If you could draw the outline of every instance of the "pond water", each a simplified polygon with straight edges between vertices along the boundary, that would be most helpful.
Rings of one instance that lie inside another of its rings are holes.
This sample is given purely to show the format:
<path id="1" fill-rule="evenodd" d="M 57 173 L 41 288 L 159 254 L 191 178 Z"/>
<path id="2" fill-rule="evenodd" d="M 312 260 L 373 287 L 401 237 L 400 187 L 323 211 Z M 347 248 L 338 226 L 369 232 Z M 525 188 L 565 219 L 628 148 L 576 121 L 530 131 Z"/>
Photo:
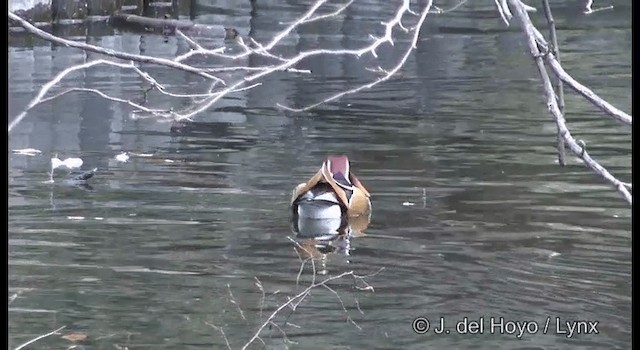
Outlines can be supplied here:
<path id="1" fill-rule="evenodd" d="M 276 102 L 297 107 L 317 102 L 331 94 L 369 81 L 375 75 L 363 69 L 374 59 L 327 56 L 305 60 L 298 67 L 313 70 L 313 75 L 280 73 L 263 80 L 264 86 L 230 95 L 177 132 L 168 122 L 131 118 L 131 108 L 84 93 L 73 93 L 37 107 L 9 134 L 8 295 L 19 294 L 9 305 L 9 348 L 66 324 L 63 333 L 84 332 L 86 349 L 212 349 L 243 346 L 271 312 L 311 283 L 312 267 L 308 263 L 296 284 L 301 263 L 295 249 L 289 202 L 292 188 L 316 173 L 327 154 L 347 154 L 353 170 L 372 194 L 372 217 L 365 231 L 317 260 L 318 280 L 350 271 L 362 275 L 378 273 L 366 279 L 375 291 L 354 290 L 352 277 L 329 283 L 340 299 L 327 288 L 317 287 L 293 312 L 285 310 L 260 334 L 267 348 L 384 349 L 627 349 L 631 341 L 631 209 L 615 190 L 569 155 L 567 167 L 557 165 L 554 124 L 547 113 L 538 76 L 518 28 L 505 28 L 492 4 L 472 3 L 449 13 L 429 16 L 417 48 L 394 79 L 305 113 L 288 113 L 275 107 Z M 614 9 L 585 16 L 577 5 L 554 5 L 563 64 L 569 73 L 623 111 L 631 112 L 631 4 L 613 1 Z M 9 49 L 9 119 L 13 119 L 46 82 L 67 66 L 100 57 L 12 33 Z M 567 124 L 577 138 L 585 140 L 593 157 L 624 181 L 631 181 L 631 130 L 606 117 L 571 91 L 566 92 Z M 364 45 L 395 9 L 384 2 L 357 1 L 344 17 L 303 27 L 276 49 L 284 54 L 316 47 L 354 47 Z M 193 13 L 196 23 L 223 23 L 263 42 L 304 11 L 311 2 L 256 2 L 201 4 Z M 88 27 L 63 27 L 58 34 L 118 50 L 169 58 L 184 52 L 188 46 L 180 39 L 117 30 L 96 22 Z M 101 65 L 65 79 L 52 92 L 71 87 L 95 88 L 119 97 L 139 96 L 146 83 L 130 71 Z M 65 170 L 56 169 L 54 185 L 47 182 L 51 156 L 83 158 L 83 169 L 98 168 L 90 189 L 63 185 Z M 201 77 L 146 64 L 142 67 L 172 91 L 190 91 L 202 86 Z M 536 334 L 489 334 L 491 318 L 539 325 Z M 597 321 L 598 334 L 566 334 L 566 321 Z M 465 318 L 485 321 L 484 334 L 459 334 L 455 323 Z M 150 93 L 149 105 L 180 109 L 189 102 Z M 60 349 L 71 344 L 59 335 L 38 341 L 37 349 Z M 412 321 L 420 316 L 431 320 L 432 330 L 419 336 L 412 329 Z M 390 66 L 400 55 L 387 47 L 379 52 L 382 66 Z M 38 148 L 43 154 L 33 157 L 11 153 L 11 149 Z M 450 334 L 433 333 L 442 316 Z M 123 151 L 132 153 L 128 163 L 117 162 L 114 157 Z M 208 45 L 222 45 L 211 39 L 201 38 Z M 261 62 L 251 59 L 241 63 L 253 66 Z M 542 333 L 547 318 L 550 322 L 547 334 Z M 544 30 L 542 15 L 534 16 Z"/>

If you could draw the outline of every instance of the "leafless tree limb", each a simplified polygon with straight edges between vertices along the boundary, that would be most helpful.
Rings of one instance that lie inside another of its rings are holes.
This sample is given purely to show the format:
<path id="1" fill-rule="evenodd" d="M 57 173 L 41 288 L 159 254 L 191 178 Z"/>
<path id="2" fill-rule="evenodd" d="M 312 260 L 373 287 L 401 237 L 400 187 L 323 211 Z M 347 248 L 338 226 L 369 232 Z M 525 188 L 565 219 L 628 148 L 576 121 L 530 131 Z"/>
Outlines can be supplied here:
<path id="1" fill-rule="evenodd" d="M 333 17 L 338 15 L 342 12 L 354 2 L 354 0 L 349 0 L 348 2 L 341 6 L 333 12 L 325 14 L 326 15 L 318 15 L 310 18 L 305 21 L 305 23 L 308 23 L 328 18 Z"/>
<path id="2" fill-rule="evenodd" d="M 231 91 L 248 82 L 254 81 L 274 72 L 288 69 L 304 59 L 312 56 L 325 55 L 349 55 L 359 57 L 368 53 L 377 58 L 376 50 L 381 44 L 388 43 L 394 45 L 392 34 L 394 27 L 400 25 L 404 13 L 416 13 L 410 10 L 410 0 L 404 0 L 392 20 L 385 24 L 385 35 L 377 39 L 371 44 L 360 49 L 342 50 L 319 49 L 302 52 L 295 56 L 287 59 L 281 63 L 264 69 L 228 85 L 218 95 L 208 99 L 201 104 L 186 112 L 176 115 L 178 120 L 189 118 L 207 109 Z M 373 82 L 351 90 L 337 94 L 319 103 L 300 109 L 290 109 L 296 111 L 308 110 L 323 103 L 335 100 L 345 95 L 354 93 L 387 80 L 400 69 L 417 43 L 420 31 L 432 4 L 432 0 L 429 0 L 421 12 L 419 22 L 413 27 L 414 35 L 410 49 L 408 49 L 399 64 L 382 77 Z M 320 6 L 327 1 L 321 0 L 313 5 L 303 16 L 280 33 L 268 44 L 261 47 L 261 51 L 267 52 L 296 26 L 307 21 Z M 245 52 L 234 56 L 227 56 L 233 59 L 246 56 L 251 52 Z"/>
<path id="3" fill-rule="evenodd" d="M 434 5 L 433 7 L 434 9 L 433 13 L 440 14 L 448 13 L 454 11 L 466 3 L 467 3 L 467 0 L 461 0 L 455 5 L 450 8 L 444 10 Z"/>
<path id="4" fill-rule="evenodd" d="M 313 283 L 303 290 L 283 303 L 271 313 L 267 319 L 261 324 L 250 339 L 245 344 L 241 349 L 244 350 L 248 348 L 259 336 L 264 329 L 266 327 L 272 323 L 272 322 L 279 313 L 286 308 L 290 307 L 294 308 L 308 296 L 311 291 L 319 287 L 325 287 L 328 283 L 342 278 L 348 276 L 352 276 L 358 279 L 362 279 L 366 276 L 361 276 L 354 273 L 354 271 L 348 271 L 335 276 L 328 277 L 319 282 Z"/>
<path id="5" fill-rule="evenodd" d="M 309 73 L 311 72 L 294 68 L 296 64 L 310 57 L 322 55 L 359 57 L 369 54 L 377 59 L 377 49 L 384 44 L 395 46 L 393 32 L 396 28 L 410 34 L 411 40 L 396 64 L 388 70 L 379 66 L 374 71 L 381 74 L 378 78 L 360 86 L 336 93 L 316 103 L 304 107 L 296 108 L 278 105 L 282 108 L 297 112 L 305 111 L 371 87 L 390 79 L 400 70 L 417 44 L 420 31 L 433 6 L 432 0 L 426 1 L 418 12 L 412 10 L 410 0 L 403 0 L 390 20 L 383 22 L 384 34 L 379 37 L 372 36 L 373 42 L 356 49 L 319 49 L 300 52 L 292 57 L 283 57 L 271 51 L 298 26 L 338 15 L 352 4 L 353 0 L 347 1 L 332 12 L 317 14 L 327 0 L 318 0 L 309 7 L 305 13 L 274 36 L 269 42 L 262 44 L 251 38 L 236 37 L 236 42 L 242 49 L 238 54 L 226 54 L 226 47 L 207 49 L 180 31 L 175 32 L 190 46 L 191 51 L 172 60 L 129 54 L 59 38 L 34 27 L 9 11 L 9 18 L 17 22 L 32 34 L 56 43 L 130 61 L 156 64 L 197 74 L 213 81 L 207 92 L 198 94 L 181 94 L 168 91 L 152 77 L 131 63 L 127 64 L 99 60 L 68 68 L 44 86 L 23 112 L 9 124 L 9 131 L 22 120 L 28 111 L 39 103 L 53 99 L 73 91 L 82 91 L 96 94 L 108 100 L 129 105 L 137 109 L 131 117 L 138 117 L 142 111 L 152 116 L 171 117 L 176 120 L 190 120 L 196 115 L 204 111 L 229 94 L 259 86 L 257 81 L 274 72 Z M 630 201 L 630 186 L 617 180 L 590 157 L 583 147 L 569 133 L 564 121 L 563 84 L 568 85 L 608 115 L 627 125 L 631 125 L 632 119 L 630 115 L 616 108 L 570 76 L 560 65 L 554 22 L 547 2 L 542 2 L 549 22 L 552 45 L 548 44 L 542 34 L 530 21 L 527 12 L 537 10 L 519 0 L 494 0 L 502 19 L 508 24 L 513 16 L 510 6 L 517 10 L 519 20 L 523 22 L 529 43 L 536 48 L 531 52 L 546 75 L 545 61 L 558 78 L 558 92 L 551 91 L 554 99 L 548 101 L 550 111 L 554 115 L 558 136 L 559 163 L 564 164 L 563 150 L 565 143 L 593 170 L 609 181 Z M 191 98 L 193 104 L 180 111 L 153 109 L 131 100 L 111 96 L 94 89 L 72 88 L 45 99 L 46 93 L 67 74 L 78 69 L 86 68 L 99 63 L 103 63 L 132 69 L 154 89 L 162 94 L 176 98 Z M 179 63 L 194 55 L 208 55 L 232 61 L 252 55 L 260 55 L 276 62 L 257 67 L 235 66 L 199 68 Z M 219 72 L 239 72 L 241 76 L 228 82 L 212 75 Z M 403 23 L 408 14 L 418 18 L 411 28 L 406 27 Z M 467 0 L 461 0 L 451 11 L 461 6 Z M 555 114 L 556 107 L 560 113 L 559 119 Z M 298 279 L 304 267 L 303 261 Z M 315 271 L 315 261 L 311 260 Z M 587 6 L 590 11 L 591 3 Z"/>
<path id="6" fill-rule="evenodd" d="M 588 15 L 598 11 L 607 10 L 613 9 L 613 5 L 611 5 L 594 9 L 592 8 L 593 2 L 593 0 L 588 0 L 585 6 L 585 9 L 583 13 Z"/>
<path id="7" fill-rule="evenodd" d="M 228 339 L 223 329 L 223 328 L 217 326 L 212 323 L 205 321 L 205 324 L 209 325 L 211 327 L 220 332 L 222 337 L 226 344 L 228 350 L 232 350 L 232 348 Z"/>
<path id="8" fill-rule="evenodd" d="M 579 157 L 589 168 L 612 184 L 627 202 L 632 205 L 632 197 L 624 183 L 620 181 L 612 175 L 603 167 L 589 156 L 586 150 L 586 146 L 583 142 L 577 141 L 571 134 L 566 125 L 564 117 L 559 108 L 556 96 L 550 79 L 536 41 L 536 36 L 533 30 L 534 26 L 520 0 L 509 0 L 516 12 L 519 21 L 526 35 L 527 41 L 531 54 L 534 59 L 543 83 L 549 111 L 554 118 L 560 130 L 562 137 L 573 153 Z M 546 55 L 553 55 L 549 51 Z"/>
<path id="9" fill-rule="evenodd" d="M 558 60 L 554 57 L 552 53 L 545 54 L 545 58 L 552 70 L 561 80 L 596 106 L 613 118 L 627 125 L 632 126 L 632 117 L 628 114 L 620 110 L 601 98 L 591 90 L 574 79 L 565 71 Z"/>
<path id="10" fill-rule="evenodd" d="M 280 331 L 283 336 L 284 342 L 287 343 L 293 344 L 297 344 L 297 342 L 291 341 L 288 337 L 285 331 L 273 321 L 270 321 L 269 325 L 274 327 Z"/>
<path id="11" fill-rule="evenodd" d="M 125 60 L 145 63 L 149 63 L 168 67 L 196 74 L 205 78 L 218 81 L 224 84 L 224 81 L 203 71 L 200 69 L 167 59 L 149 56 L 131 54 L 110 49 L 108 49 L 80 42 L 63 39 L 39 29 L 20 17 L 9 11 L 7 16 L 18 23 L 29 32 L 46 40 L 70 47 L 76 48 Z"/>
<path id="12" fill-rule="evenodd" d="M 327 98 L 321 101 L 302 108 L 291 108 L 278 104 L 278 106 L 287 110 L 298 112 L 306 111 L 325 103 L 333 101 L 346 95 L 355 93 L 372 87 L 391 78 L 404 64 L 410 55 L 413 49 L 415 49 L 419 38 L 420 30 L 432 5 L 432 0 L 429 0 L 422 11 L 419 19 L 413 30 L 414 34 L 412 39 L 411 44 L 396 66 L 387 71 L 383 70 L 385 74 L 381 77 L 372 82 L 360 86 L 356 88 L 338 93 Z M 392 37 L 393 28 L 397 25 L 401 25 L 401 21 L 404 13 L 410 11 L 410 0 L 405 0 L 393 19 L 385 24 L 385 35 L 378 39 L 369 47 L 358 50 L 337 50 L 336 53 L 355 55 L 359 57 L 363 54 L 370 52 L 375 57 L 377 57 L 376 50 L 380 45 L 386 42 L 393 46 L 394 44 Z M 323 50 L 316 50 L 300 54 L 299 57 L 306 55 L 321 54 Z"/>
<path id="13" fill-rule="evenodd" d="M 25 347 L 34 343 L 39 340 L 52 335 L 56 334 L 61 330 L 65 328 L 66 328 L 66 326 L 62 326 L 62 327 L 50 332 L 39 336 L 35 338 L 30 340 L 27 342 L 20 345 L 13 350 L 19 350 L 25 348 Z"/>
<path id="14" fill-rule="evenodd" d="M 47 102 L 72 92 L 87 92 L 92 93 L 98 95 L 107 100 L 121 103 L 129 105 L 141 111 L 147 112 L 154 115 L 161 116 L 159 115 L 167 116 L 171 116 L 171 111 L 167 110 L 149 109 L 130 100 L 127 100 L 110 96 L 96 89 L 86 88 L 70 88 L 48 98 L 42 99 L 41 103 Z"/>
<path id="15" fill-rule="evenodd" d="M 207 49 L 205 49 L 199 44 L 195 41 L 190 38 L 186 35 L 179 29 L 176 28 L 175 33 L 188 43 L 188 44 L 192 50 L 201 50 L 203 51 Z M 179 62 L 179 61 L 176 57 L 175 61 Z M 224 51 L 224 48 L 221 48 L 222 51 Z"/>
<path id="16" fill-rule="evenodd" d="M 548 0 L 543 0 L 544 11 L 548 22 L 550 39 L 551 39 L 555 56 L 559 58 L 559 50 L 556 32 L 555 21 L 552 14 Z M 565 146 L 563 138 L 562 138 L 559 125 L 557 125 L 557 139 L 558 161 L 561 166 L 565 166 L 566 163 L 565 158 Z M 556 87 L 560 112 L 564 115 L 564 107 L 565 103 L 564 98 L 564 91 L 562 81 L 558 77 Z"/>
<path id="17" fill-rule="evenodd" d="M 348 310 L 347 310 L 343 301 L 339 294 L 332 288 L 326 285 L 323 285 L 324 288 L 328 290 L 333 294 L 334 294 L 340 303 L 343 310 L 346 316 L 348 322 L 351 322 L 354 326 L 360 330 L 362 330 L 362 329 L 350 316 Z"/>
<path id="18" fill-rule="evenodd" d="M 339 50 L 321 49 L 302 52 L 292 57 L 282 57 L 270 51 L 297 27 L 302 24 L 329 18 L 339 14 L 352 4 L 353 0 L 348 1 L 332 12 L 320 15 L 316 13 L 328 0 L 317 0 L 303 15 L 277 34 L 267 43 L 263 45 L 251 38 L 243 39 L 240 35 L 235 42 L 243 48 L 241 53 L 230 55 L 224 54 L 226 48 L 207 49 L 177 29 L 176 34 L 183 38 L 192 50 L 171 60 L 125 53 L 59 38 L 33 26 L 13 13 L 9 12 L 9 18 L 16 21 L 28 31 L 44 39 L 64 45 L 123 59 L 146 63 L 153 63 L 194 73 L 214 81 L 207 94 L 182 95 L 167 92 L 146 73 L 140 74 L 145 79 L 149 81 L 155 89 L 164 94 L 174 97 L 203 97 L 200 101 L 194 100 L 195 104 L 180 111 L 170 111 L 175 120 L 189 120 L 197 114 L 203 112 L 228 94 L 257 86 L 255 84 L 248 87 L 246 85 L 277 71 L 296 73 L 310 73 L 309 71 L 296 69 L 294 65 L 307 58 L 319 55 L 348 55 L 359 57 L 368 53 L 377 58 L 376 49 L 381 45 L 387 43 L 393 46 L 394 40 L 392 35 L 394 27 L 414 33 L 411 46 L 398 64 L 388 71 L 381 69 L 384 75 L 371 83 L 333 96 L 320 103 L 299 110 L 305 110 L 375 85 L 389 79 L 401 68 L 417 43 L 420 30 L 432 4 L 431 0 L 424 7 L 420 15 L 410 9 L 410 0 L 404 0 L 393 18 L 387 22 L 383 22 L 385 34 L 368 45 L 359 49 L 349 50 Z M 223 67 L 202 69 L 179 63 L 194 55 L 209 55 L 234 60 L 252 55 L 260 55 L 274 60 L 278 63 L 259 67 Z M 209 73 L 244 71 L 251 73 L 228 84 L 223 80 Z M 420 16 L 419 22 L 409 30 L 403 26 L 402 19 L 405 13 Z M 151 114 L 156 113 L 166 116 L 163 112 L 149 108 L 143 109 L 141 105 L 133 105 L 131 101 L 110 97 L 111 101 L 126 103 L 142 111 Z M 10 124 L 10 130 L 23 119 L 27 111 L 34 106 L 30 106 Z M 92 92 L 106 98 L 107 94 L 77 89 L 68 91 L 83 91 Z M 60 80 L 55 80 L 46 85 L 50 87 Z M 225 86 L 216 90 L 218 82 Z"/>
<path id="19" fill-rule="evenodd" d="M 8 305 L 11 305 L 23 292 L 33 290 L 30 288 L 22 288 L 20 289 L 19 289 L 13 294 L 8 298 Z"/>
<path id="20" fill-rule="evenodd" d="M 51 88 L 58 83 L 69 74 L 78 70 L 85 69 L 101 64 L 112 65 L 120 68 L 131 69 L 157 89 L 162 93 L 172 96 L 176 95 L 165 91 L 164 87 L 160 84 L 148 74 L 142 71 L 132 63 L 128 64 L 120 63 L 102 59 L 99 59 L 70 67 L 62 71 L 51 80 L 42 86 L 38 94 L 32 99 L 28 105 L 8 126 L 9 133 L 17 124 L 21 122 L 30 110 L 41 103 L 49 101 L 73 91 L 83 91 L 97 94 L 109 100 L 126 104 L 143 111 L 157 115 L 165 115 L 166 111 L 147 108 L 129 100 L 111 97 L 104 93 L 95 89 L 75 88 L 66 90 L 58 94 L 48 98 L 44 98 Z"/>
<path id="21" fill-rule="evenodd" d="M 246 317 L 245 317 L 244 313 L 240 307 L 240 305 L 236 302 L 230 287 L 230 284 L 227 284 L 227 285 L 230 301 L 232 304 L 236 305 L 237 308 L 242 319 L 246 321 Z"/>
<path id="22" fill-rule="evenodd" d="M 262 319 L 263 311 L 264 307 L 264 303 L 266 295 L 265 296 L 265 291 L 261 282 L 257 277 L 253 277 L 256 281 L 255 285 L 257 286 L 261 293 L 261 297 L 259 309 L 259 319 Z"/>

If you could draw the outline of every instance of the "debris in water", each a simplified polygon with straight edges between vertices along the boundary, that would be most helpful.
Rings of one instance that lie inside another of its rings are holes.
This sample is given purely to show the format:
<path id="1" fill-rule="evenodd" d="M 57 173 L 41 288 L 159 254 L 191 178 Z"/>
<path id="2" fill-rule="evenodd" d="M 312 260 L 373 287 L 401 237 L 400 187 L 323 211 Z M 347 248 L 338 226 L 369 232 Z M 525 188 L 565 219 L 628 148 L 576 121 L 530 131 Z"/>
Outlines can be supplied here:
<path id="1" fill-rule="evenodd" d="M 22 149 L 12 150 L 13 153 L 21 155 L 34 156 L 38 155 L 42 153 L 40 150 L 32 148 L 24 148 L 26 149 Z"/>
<path id="2" fill-rule="evenodd" d="M 117 161 L 122 162 L 124 163 L 128 161 L 130 157 L 129 156 L 126 152 L 123 152 L 123 153 L 116 155 L 115 158 Z"/>

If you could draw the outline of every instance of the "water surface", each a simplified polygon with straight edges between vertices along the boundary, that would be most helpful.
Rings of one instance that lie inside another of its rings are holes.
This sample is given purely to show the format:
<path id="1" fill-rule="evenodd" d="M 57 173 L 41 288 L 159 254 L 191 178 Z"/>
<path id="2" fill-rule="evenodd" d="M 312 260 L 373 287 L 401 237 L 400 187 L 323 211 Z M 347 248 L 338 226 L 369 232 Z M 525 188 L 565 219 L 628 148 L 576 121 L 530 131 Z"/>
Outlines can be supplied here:
<path id="1" fill-rule="evenodd" d="M 278 74 L 266 78 L 262 87 L 229 96 L 177 134 L 168 122 L 131 118 L 130 108 L 77 92 L 38 107 L 9 135 L 9 150 L 31 147 L 44 152 L 36 158 L 9 153 L 9 294 L 21 293 L 9 306 L 9 347 L 66 324 L 67 331 L 87 332 L 86 348 L 225 349 L 225 339 L 210 324 L 222 327 L 233 349 L 240 348 L 273 310 L 311 282 L 311 267 L 307 265 L 297 287 L 300 262 L 290 238 L 294 238 L 288 205 L 292 188 L 315 173 L 328 153 L 344 153 L 352 159 L 352 168 L 372 194 L 373 213 L 365 233 L 316 263 L 324 278 L 352 270 L 363 275 L 382 271 L 368 280 L 376 292 L 354 291 L 352 278 L 331 283 L 357 327 L 347 321 L 340 302 L 329 289 L 316 289 L 284 323 L 288 312 L 276 319 L 294 344 L 286 343 L 275 326 L 261 334 L 269 348 L 476 349 L 627 349 L 631 339 L 631 210 L 617 193 L 570 155 L 566 168 L 556 165 L 555 127 L 546 110 L 538 77 L 518 29 L 505 27 L 494 8 L 469 3 L 453 13 L 429 16 L 417 48 L 395 79 L 306 113 L 292 114 L 275 108 L 276 103 L 299 107 L 370 80 L 374 74 L 363 69 L 373 58 L 321 57 L 302 62 L 299 68 L 312 69 L 314 75 Z M 622 110 L 631 112 L 631 6 L 617 1 L 613 10 L 585 16 L 573 5 L 554 6 L 564 67 L 576 78 Z M 69 65 L 99 57 L 20 36 L 13 38 L 9 47 L 9 117 L 17 115 L 45 82 Z M 623 181 L 631 181 L 631 132 L 567 91 L 567 124 L 577 138 L 587 141 L 591 155 Z M 356 2 L 343 18 L 301 28 L 277 50 L 285 54 L 316 47 L 355 47 L 367 43 L 369 32 L 381 32 L 380 16 L 390 16 L 394 7 L 377 2 Z M 283 27 L 273 20 L 290 21 L 305 10 L 303 4 L 259 2 L 253 9 L 248 1 L 238 5 L 231 2 L 202 3 L 193 20 L 199 23 L 231 25 L 263 42 Z M 68 36 L 85 35 L 86 42 L 129 52 L 172 57 L 188 49 L 183 40 L 116 30 L 98 22 L 85 29 L 66 28 Z M 130 71 L 100 66 L 65 79 L 54 91 L 81 86 L 123 97 L 138 96 L 145 83 Z M 51 156 L 84 158 L 84 169 L 99 168 L 89 190 L 45 182 Z M 536 321 L 541 330 L 535 334 L 457 334 L 454 323 L 465 318 L 502 317 L 507 321 Z M 191 91 L 203 85 L 199 77 L 154 66 L 143 66 L 169 89 Z M 555 319 L 597 321 L 599 334 L 556 335 Z M 450 335 L 415 334 L 410 326 L 416 317 L 426 317 L 434 323 L 444 316 Z M 156 106 L 182 108 L 186 102 L 152 94 L 149 100 Z M 60 348 L 70 343 L 56 336 L 39 341 L 39 348 Z M 381 50 L 381 63 L 388 67 L 400 56 L 396 51 Z M 113 158 L 122 151 L 137 153 L 125 164 Z M 547 334 L 541 334 L 547 316 L 553 321 Z M 212 38 L 201 38 L 208 45 L 222 45 Z M 255 278 L 267 292 L 264 303 Z M 242 63 L 255 66 L 261 61 L 252 59 Z"/>

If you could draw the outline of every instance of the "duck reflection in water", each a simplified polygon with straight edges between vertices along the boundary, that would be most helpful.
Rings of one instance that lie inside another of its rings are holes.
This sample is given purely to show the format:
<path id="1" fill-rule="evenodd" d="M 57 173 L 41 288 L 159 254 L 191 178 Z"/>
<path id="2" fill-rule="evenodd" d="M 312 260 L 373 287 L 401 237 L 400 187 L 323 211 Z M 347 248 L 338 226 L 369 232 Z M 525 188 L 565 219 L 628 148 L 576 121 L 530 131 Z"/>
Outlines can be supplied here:
<path id="1" fill-rule="evenodd" d="M 328 219 L 316 219 L 294 215 L 293 222 L 293 231 L 296 235 L 296 243 L 295 248 L 300 257 L 304 259 L 312 258 L 317 259 L 323 258 L 329 254 L 335 254 L 349 256 L 351 249 L 351 239 L 354 237 L 361 237 L 365 235 L 364 231 L 370 222 L 370 216 L 364 216 L 348 218 L 344 217 L 338 220 Z"/>

